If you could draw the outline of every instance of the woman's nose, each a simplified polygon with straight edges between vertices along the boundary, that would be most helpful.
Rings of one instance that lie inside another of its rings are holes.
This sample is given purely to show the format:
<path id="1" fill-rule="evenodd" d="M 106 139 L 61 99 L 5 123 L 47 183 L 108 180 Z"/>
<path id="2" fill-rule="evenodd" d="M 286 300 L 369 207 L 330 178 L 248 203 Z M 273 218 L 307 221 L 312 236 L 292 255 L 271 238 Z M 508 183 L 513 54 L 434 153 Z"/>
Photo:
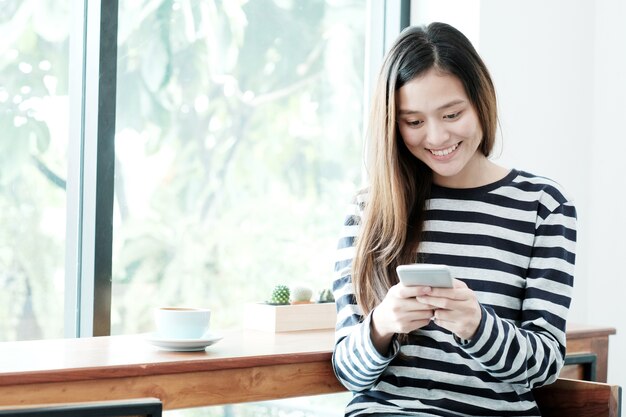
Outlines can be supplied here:
<path id="1" fill-rule="evenodd" d="M 448 142 L 450 138 L 450 134 L 443 123 L 439 121 L 427 123 L 427 134 L 426 141 L 431 147 L 435 148 L 439 145 L 444 144 Z"/>

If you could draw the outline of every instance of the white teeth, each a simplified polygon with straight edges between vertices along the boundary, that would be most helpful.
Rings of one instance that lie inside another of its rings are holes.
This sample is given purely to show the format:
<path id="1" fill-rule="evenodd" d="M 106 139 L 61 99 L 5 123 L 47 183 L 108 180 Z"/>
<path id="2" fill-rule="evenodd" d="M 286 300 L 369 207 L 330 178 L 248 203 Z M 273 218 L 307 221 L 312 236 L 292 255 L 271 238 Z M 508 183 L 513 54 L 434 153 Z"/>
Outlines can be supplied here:
<path id="1" fill-rule="evenodd" d="M 456 144 L 446 149 L 440 150 L 433 150 L 431 149 L 429 150 L 433 155 L 438 156 L 444 156 L 449 154 L 455 150 L 456 150 L 459 145 L 459 143 Z"/>

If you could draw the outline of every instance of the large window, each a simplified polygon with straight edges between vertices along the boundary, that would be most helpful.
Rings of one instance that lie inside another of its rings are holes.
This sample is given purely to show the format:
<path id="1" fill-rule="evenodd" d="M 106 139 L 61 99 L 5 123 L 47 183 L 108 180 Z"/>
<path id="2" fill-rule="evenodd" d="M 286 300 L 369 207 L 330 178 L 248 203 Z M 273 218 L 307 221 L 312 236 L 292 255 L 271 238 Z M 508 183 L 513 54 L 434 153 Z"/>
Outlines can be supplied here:
<path id="1" fill-rule="evenodd" d="M 371 74 L 366 71 L 382 54 L 389 16 L 409 15 L 397 7 L 409 2 L 344 0 L 137 0 L 120 2 L 105 0 L 4 0 L 0 11 L 0 198 L 2 241 L 0 245 L 0 341 L 146 332 L 152 330 L 151 309 L 158 305 L 191 305 L 212 307 L 215 329 L 241 326 L 244 303 L 267 300 L 275 284 L 307 284 L 317 292 L 330 286 L 333 257 L 345 204 L 361 181 L 363 117 Z M 340 415 L 347 393 L 331 396 L 171 412 L 175 415 L 229 416 L 248 415 L 314 416 Z"/>
<path id="2" fill-rule="evenodd" d="M 68 118 L 69 105 L 68 94 L 69 10 L 66 2 L 5 0 L 0 9 L 0 214 L 0 341 L 63 337 L 64 326 L 65 232 Z"/>
<path id="3" fill-rule="evenodd" d="M 360 179 L 363 115 L 365 3 L 361 1 L 290 1 L 252 0 L 245 2 L 174 1 L 120 2 L 117 114 L 112 324 L 113 333 L 133 333 L 151 330 L 150 309 L 156 305 L 184 305 L 207 306 L 213 308 L 213 325 L 220 328 L 241 324 L 243 303 L 268 300 L 273 285 L 303 283 L 317 291 L 330 286 L 333 253 L 344 207 Z"/>

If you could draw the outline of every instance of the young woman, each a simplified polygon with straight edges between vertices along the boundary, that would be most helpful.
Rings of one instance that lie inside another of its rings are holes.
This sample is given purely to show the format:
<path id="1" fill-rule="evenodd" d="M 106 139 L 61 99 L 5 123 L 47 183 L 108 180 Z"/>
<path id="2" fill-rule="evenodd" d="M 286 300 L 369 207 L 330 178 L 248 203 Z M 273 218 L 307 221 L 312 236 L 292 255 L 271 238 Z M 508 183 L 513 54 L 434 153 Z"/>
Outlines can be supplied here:
<path id="1" fill-rule="evenodd" d="M 373 103 L 369 129 L 370 153 L 369 188 L 358 194 L 345 223 L 333 289 L 338 310 L 333 366 L 338 379 L 355 394 L 346 409 L 346 416 L 385 415 L 448 416 L 540 416 L 531 389 L 555 381 L 564 362 L 566 318 L 571 298 L 576 242 L 576 211 L 558 184 L 548 179 L 498 165 L 488 159 L 495 141 L 497 119 L 495 92 L 488 70 L 466 36 L 447 24 L 433 23 L 424 28 L 408 28 L 399 37 L 385 59 Z M 395 271 L 398 264 L 425 263 L 448 265 L 454 276 L 454 288 L 409 287 L 400 284 Z"/>

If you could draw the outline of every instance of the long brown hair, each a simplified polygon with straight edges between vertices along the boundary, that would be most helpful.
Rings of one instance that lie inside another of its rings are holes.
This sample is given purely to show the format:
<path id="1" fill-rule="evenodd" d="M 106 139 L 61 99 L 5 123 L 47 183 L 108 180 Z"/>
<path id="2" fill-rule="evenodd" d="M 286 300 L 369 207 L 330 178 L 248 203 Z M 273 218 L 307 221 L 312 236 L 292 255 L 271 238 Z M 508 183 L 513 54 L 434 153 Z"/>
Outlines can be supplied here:
<path id="1" fill-rule="evenodd" d="M 483 134 L 480 151 L 488 157 L 494 145 L 497 124 L 496 97 L 492 81 L 486 66 L 467 38 L 452 26 L 442 23 L 432 23 L 425 27 L 411 27 L 404 30 L 389 51 L 381 69 L 373 100 L 368 130 L 369 152 L 368 172 L 370 181 L 361 231 L 357 241 L 352 277 L 357 301 L 365 315 L 381 302 L 390 287 L 398 283 L 395 268 L 400 264 L 416 262 L 417 249 L 420 243 L 424 219 L 425 202 L 429 196 L 432 183 L 432 171 L 408 151 L 400 135 L 396 121 L 396 93 L 403 85 L 433 68 L 443 73 L 455 76 L 461 81 L 470 100 L 476 110 Z"/>

